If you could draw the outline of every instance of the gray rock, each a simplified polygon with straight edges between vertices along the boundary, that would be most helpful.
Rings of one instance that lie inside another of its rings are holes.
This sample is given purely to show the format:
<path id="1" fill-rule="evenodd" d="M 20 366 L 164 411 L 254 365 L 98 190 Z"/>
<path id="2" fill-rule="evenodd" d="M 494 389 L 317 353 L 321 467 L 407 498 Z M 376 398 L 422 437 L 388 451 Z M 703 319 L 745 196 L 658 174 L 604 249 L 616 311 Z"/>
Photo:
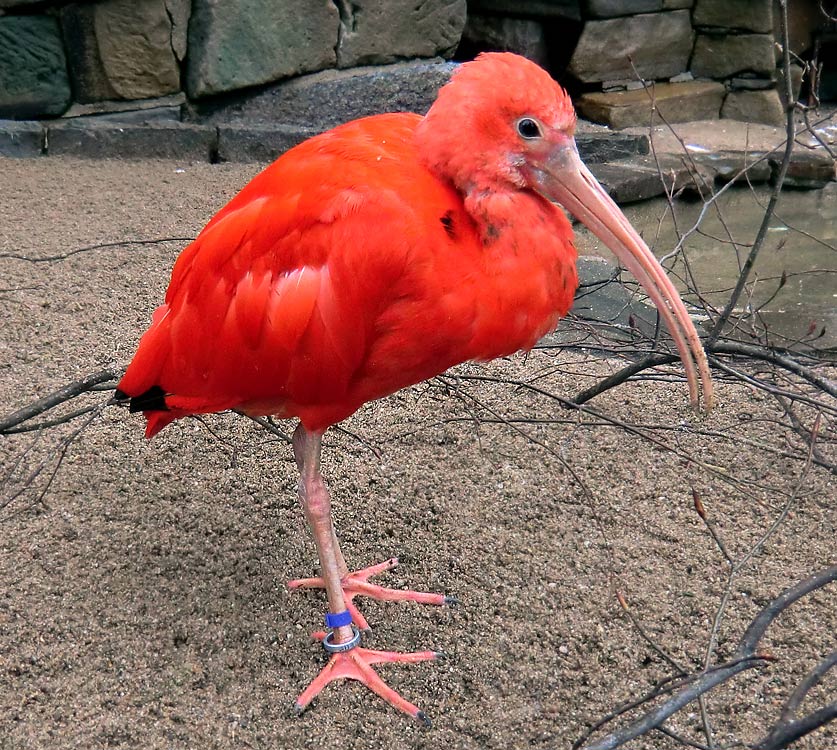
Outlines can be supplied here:
<path id="1" fill-rule="evenodd" d="M 19 158 L 29 158 L 39 156 L 43 153 L 45 134 L 44 127 L 38 122 L 9 120 L 0 120 L 0 156 Z"/>
<path id="2" fill-rule="evenodd" d="M 725 118 L 779 126 L 785 124 L 785 112 L 777 91 L 773 89 L 764 91 L 733 91 L 728 94 L 721 109 L 721 116 Z"/>
<path id="3" fill-rule="evenodd" d="M 793 62 L 790 67 L 790 79 L 791 97 L 790 101 L 795 102 L 799 100 L 801 93 L 801 88 L 804 77 L 804 70 L 802 66 Z M 784 68 L 780 65 L 777 69 L 777 90 L 784 105 L 787 104 L 787 84 L 785 80 Z"/>
<path id="4" fill-rule="evenodd" d="M 270 163 L 283 153 L 299 143 L 316 134 L 315 131 L 296 126 L 270 126 L 220 125 L 218 129 L 218 160 L 224 162 L 251 162 Z"/>
<path id="5" fill-rule="evenodd" d="M 751 91 L 772 89 L 776 87 L 776 82 L 769 78 L 743 77 L 734 77 L 728 80 L 727 84 L 731 91 L 740 90 Z"/>
<path id="6" fill-rule="evenodd" d="M 739 29 L 763 33 L 773 32 L 772 8 L 774 0 L 696 0 L 693 16 L 693 22 L 696 27 L 718 27 L 730 29 Z"/>
<path id="7" fill-rule="evenodd" d="M 160 106 L 140 109 L 127 109 L 95 115 L 86 115 L 78 117 L 78 121 L 94 121 L 99 124 L 111 123 L 118 124 L 150 125 L 157 124 L 172 124 L 180 122 L 181 106 Z M 69 119 L 65 113 L 64 119 Z"/>
<path id="8" fill-rule="evenodd" d="M 650 150 L 649 139 L 646 135 L 623 134 L 607 130 L 602 133 L 577 133 L 575 138 L 579 153 L 583 161 L 588 164 L 615 161 L 632 158 L 637 155 L 648 154 Z"/>
<path id="9" fill-rule="evenodd" d="M 621 163 L 591 164 L 590 170 L 615 202 L 622 204 L 631 203 L 663 195 L 667 191 L 685 191 L 699 194 L 706 191 L 706 187 L 713 182 L 715 176 L 712 172 L 697 165 L 698 173 L 694 172 L 695 166 L 687 164 L 683 158 L 661 158 L 659 166 L 648 156 Z"/>
<path id="10" fill-rule="evenodd" d="M 772 173 L 771 167 L 767 159 L 763 158 L 764 153 L 737 151 L 713 151 L 708 153 L 692 153 L 691 158 L 697 163 L 705 167 L 713 172 L 717 181 L 724 183 L 739 180 L 745 180 L 751 184 L 767 182 L 770 178 Z"/>
<path id="11" fill-rule="evenodd" d="M 581 20 L 580 5 L 579 0 L 468 0 L 468 12 L 483 11 L 512 16 L 523 17 L 548 18 L 559 18 L 575 20 Z"/>
<path id="12" fill-rule="evenodd" d="M 624 18 L 586 22 L 568 68 L 569 73 L 582 82 L 599 82 L 607 80 L 642 77 L 652 79 L 668 78 L 683 72 L 686 68 L 692 48 L 693 35 L 689 13 L 686 9 L 667 12 L 637 15 Z"/>
<path id="13" fill-rule="evenodd" d="M 0 16 L 0 117 L 18 119 L 30 119 L 35 117 L 60 115 L 70 103 L 71 95 L 66 62 L 59 26 L 54 18 L 47 16 Z"/>
<path id="14" fill-rule="evenodd" d="M 114 91 L 122 99 L 145 99 L 174 93 L 180 89 L 180 73 L 178 61 L 174 54 L 172 22 L 164 0 L 109 0 L 94 5 L 93 24 L 104 72 Z"/>
<path id="15" fill-rule="evenodd" d="M 659 83 L 654 85 L 653 96 L 657 111 L 670 122 L 683 122 L 718 118 L 725 91 L 723 84 L 717 82 L 699 81 L 688 81 L 680 83 Z M 584 117 L 617 129 L 639 125 L 649 125 L 652 117 L 652 100 L 649 92 L 641 91 L 595 92 L 582 95 L 576 103 L 577 111 Z"/>
<path id="16" fill-rule="evenodd" d="M 86 158 L 169 159 L 181 161 L 215 161 L 217 147 L 217 135 L 215 127 L 186 124 L 166 125 L 156 124 L 146 125 L 99 123 L 94 120 L 73 120 L 49 124 L 47 135 L 47 152 L 49 156 L 58 155 Z"/>
<path id="17" fill-rule="evenodd" d="M 383 3 L 378 0 L 343 0 L 337 3 L 340 10 L 340 28 L 337 49 L 337 66 L 343 68 L 364 65 L 386 64 L 409 58 L 450 57 L 459 43 L 466 20 L 466 0 L 428 0 L 418 3 L 413 0 L 389 0 Z"/>
<path id="18" fill-rule="evenodd" d="M 820 189 L 836 179 L 835 170 L 835 161 L 823 148 L 811 150 L 802 150 L 798 149 L 794 151 L 782 186 L 799 189 Z M 770 165 L 773 171 L 772 177 L 775 181 L 782 160 L 780 155 L 772 155 L 770 159 Z"/>
<path id="19" fill-rule="evenodd" d="M 487 50 L 516 52 L 545 67 L 549 58 L 543 23 L 537 20 L 516 18 L 485 14 L 469 13 L 460 46 L 460 52 L 464 47 L 469 53 Z"/>
<path id="20" fill-rule="evenodd" d="M 608 18 L 663 11 L 663 0 L 584 0 L 582 6 L 587 17 L 596 18 Z"/>
<path id="21" fill-rule="evenodd" d="M 686 82 L 694 80 L 694 77 L 690 71 L 686 71 L 674 76 L 672 76 L 669 80 L 670 83 L 679 83 Z"/>
<path id="22" fill-rule="evenodd" d="M 452 63 L 422 61 L 375 67 L 361 68 L 344 71 L 328 71 L 301 77 L 275 85 L 262 92 L 240 96 L 224 102 L 200 103 L 188 112 L 190 119 L 220 123 L 239 122 L 296 125 L 318 132 L 355 118 L 387 111 L 410 111 L 425 113 L 435 99 L 438 89 L 448 80 L 456 65 Z"/>
<path id="23" fill-rule="evenodd" d="M 61 12 L 61 20 L 68 53 L 75 97 L 80 103 L 124 99 L 146 99 L 172 94 L 180 90 L 180 61 L 185 50 L 185 30 L 188 24 L 189 6 L 187 0 L 106 0 L 96 3 L 66 5 Z"/>
<path id="24" fill-rule="evenodd" d="M 67 51 L 67 55 L 74 97 L 77 102 L 88 103 L 104 100 L 115 100 L 120 98 L 108 79 L 97 43 L 94 20 L 96 9 L 95 4 L 70 4 L 61 9 L 60 20 Z"/>
<path id="25" fill-rule="evenodd" d="M 571 315 L 582 320 L 614 326 L 618 330 L 610 330 L 608 335 L 620 338 L 630 338 L 632 329 L 636 328 L 645 335 L 653 335 L 657 314 L 655 309 L 641 301 L 621 281 L 621 269 L 608 260 L 593 256 L 579 256 L 577 263 L 579 282 Z M 573 330 L 563 330 L 560 326 L 558 330 L 544 341 L 550 343 L 567 345 L 572 342 Z M 579 343 L 590 345 L 589 331 L 581 331 L 582 339 Z M 567 328 L 572 329 L 571 320 Z"/>
<path id="26" fill-rule="evenodd" d="M 162 97 L 138 100 L 106 100 L 87 103 L 77 103 L 70 106 L 62 116 L 66 118 L 96 115 L 118 115 L 122 113 L 136 113 L 146 110 L 152 110 L 159 112 L 166 111 L 177 114 L 173 119 L 180 119 L 180 111 L 182 106 L 186 101 L 185 95 L 181 92 Z"/>
<path id="27" fill-rule="evenodd" d="M 775 70 L 775 55 L 772 35 L 762 34 L 732 34 L 718 35 L 698 34 L 690 68 L 694 75 L 715 78 L 726 78 L 745 71 L 771 77 Z"/>
<path id="28" fill-rule="evenodd" d="M 189 32 L 186 84 L 189 96 L 196 98 L 261 84 L 335 66 L 337 60 L 335 50 L 338 38 L 339 15 L 337 7 L 331 0 L 245 0 L 236 4 L 223 0 L 193 0 Z"/>
<path id="29" fill-rule="evenodd" d="M 165 5 L 166 11 L 170 17 L 172 26 L 171 31 L 171 43 L 172 49 L 178 61 L 182 62 L 186 57 L 188 45 L 188 25 L 191 12 L 191 4 L 192 0 L 165 0 Z"/>

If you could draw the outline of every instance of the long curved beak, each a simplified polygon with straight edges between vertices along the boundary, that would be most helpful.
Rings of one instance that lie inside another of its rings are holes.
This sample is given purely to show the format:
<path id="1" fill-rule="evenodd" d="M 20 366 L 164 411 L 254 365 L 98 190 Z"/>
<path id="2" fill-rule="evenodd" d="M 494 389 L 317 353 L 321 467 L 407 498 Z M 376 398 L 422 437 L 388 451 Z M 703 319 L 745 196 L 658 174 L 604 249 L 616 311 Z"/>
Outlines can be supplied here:
<path id="1" fill-rule="evenodd" d="M 706 356 L 693 323 L 678 293 L 662 267 L 645 243 L 580 159 L 574 140 L 570 140 L 553 148 L 541 163 L 531 168 L 531 175 L 538 191 L 550 200 L 561 205 L 589 228 L 614 254 L 622 265 L 629 270 L 647 292 L 659 311 L 676 345 L 686 372 L 692 406 L 699 406 L 698 378 L 702 384 L 704 408 L 708 411 L 714 404 L 713 387 Z"/>

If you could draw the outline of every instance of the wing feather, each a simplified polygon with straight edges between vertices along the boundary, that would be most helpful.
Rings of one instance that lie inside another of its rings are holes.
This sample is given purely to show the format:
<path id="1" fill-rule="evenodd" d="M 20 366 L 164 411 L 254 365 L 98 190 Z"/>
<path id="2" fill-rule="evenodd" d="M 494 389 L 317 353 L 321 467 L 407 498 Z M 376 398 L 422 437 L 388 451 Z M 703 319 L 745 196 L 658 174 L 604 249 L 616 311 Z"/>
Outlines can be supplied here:
<path id="1" fill-rule="evenodd" d="M 159 386 L 175 415 L 237 407 L 260 413 L 297 414 L 312 427 L 325 426 L 350 414 L 364 401 L 389 393 L 453 363 L 474 318 L 457 298 L 458 271 L 474 264 L 479 241 L 455 191 L 432 176 L 415 156 L 412 136 L 418 116 L 390 115 L 356 121 L 307 142 L 287 153 L 255 178 L 216 215 L 176 262 L 164 305 L 146 334 L 119 388 L 131 396 Z M 456 243 L 449 230 L 451 220 L 456 227 Z"/>

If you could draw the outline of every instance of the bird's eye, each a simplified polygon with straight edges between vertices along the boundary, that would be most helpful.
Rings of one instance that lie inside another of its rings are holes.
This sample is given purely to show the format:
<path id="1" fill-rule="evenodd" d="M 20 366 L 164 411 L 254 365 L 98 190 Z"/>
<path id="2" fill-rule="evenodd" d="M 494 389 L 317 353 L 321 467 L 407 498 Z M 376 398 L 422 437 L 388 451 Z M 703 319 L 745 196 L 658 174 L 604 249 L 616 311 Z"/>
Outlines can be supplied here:
<path id="1" fill-rule="evenodd" d="M 520 136 L 525 139 L 534 139 L 542 137 L 541 127 L 537 121 L 531 118 L 525 117 L 517 121 L 517 131 Z"/>

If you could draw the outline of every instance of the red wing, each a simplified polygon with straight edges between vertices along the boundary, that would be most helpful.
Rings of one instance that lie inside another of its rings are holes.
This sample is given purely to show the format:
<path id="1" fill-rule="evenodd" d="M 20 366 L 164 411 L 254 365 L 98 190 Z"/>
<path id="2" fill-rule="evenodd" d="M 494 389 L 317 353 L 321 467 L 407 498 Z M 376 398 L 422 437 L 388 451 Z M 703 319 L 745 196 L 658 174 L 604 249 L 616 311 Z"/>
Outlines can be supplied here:
<path id="1" fill-rule="evenodd" d="M 389 336 L 389 347 L 398 348 L 399 339 L 381 328 L 399 306 L 411 310 L 411 295 L 425 302 L 431 292 L 433 259 L 423 256 L 429 245 L 450 246 L 442 216 L 462 211 L 453 192 L 436 181 L 419 164 L 412 149 L 412 131 L 419 118 L 411 115 L 390 115 L 358 121 L 302 144 L 262 172 L 216 215 L 176 262 L 165 303 L 157 312 L 119 389 L 132 396 L 159 386 L 172 416 L 242 407 L 266 413 L 297 412 L 307 405 L 342 404 L 355 378 L 370 370 L 369 358 L 382 336 Z M 418 338 L 439 322 L 435 318 L 413 322 Z M 391 388 L 376 384 L 373 389 L 390 391 L 404 384 L 394 382 Z M 346 415 L 360 404 L 346 402 Z"/>

